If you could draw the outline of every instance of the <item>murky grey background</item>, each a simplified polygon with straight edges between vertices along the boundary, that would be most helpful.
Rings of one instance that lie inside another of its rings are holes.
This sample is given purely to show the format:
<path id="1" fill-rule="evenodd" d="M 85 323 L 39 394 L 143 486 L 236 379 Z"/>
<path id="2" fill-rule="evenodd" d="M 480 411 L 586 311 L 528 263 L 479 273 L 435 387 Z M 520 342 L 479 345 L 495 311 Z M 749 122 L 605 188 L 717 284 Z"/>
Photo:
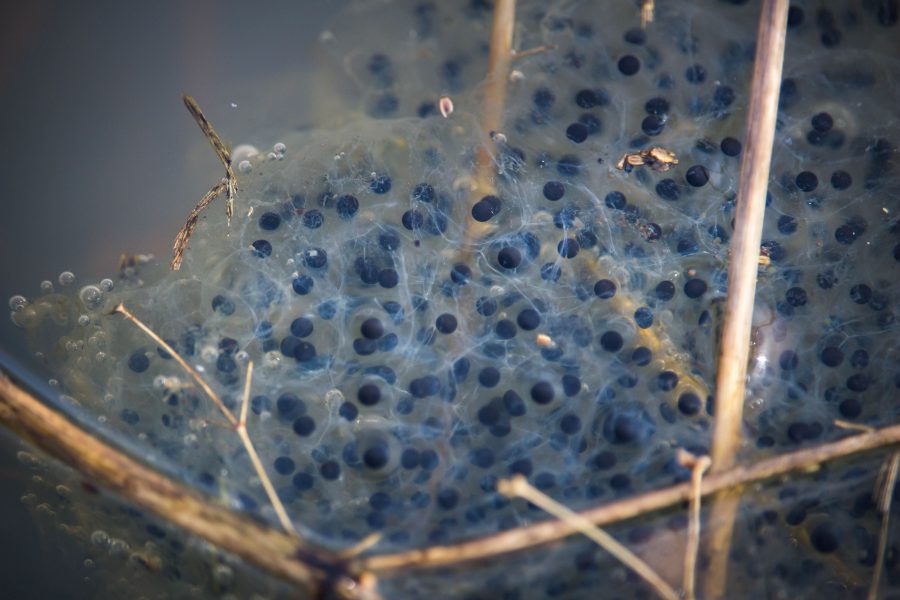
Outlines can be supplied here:
<path id="1" fill-rule="evenodd" d="M 193 205 L 221 175 L 222 169 L 180 100 L 182 91 L 194 95 L 225 141 L 268 147 L 281 131 L 306 125 L 310 110 L 302 75 L 312 59 L 311 48 L 325 25 L 346 2 L 334 0 L 263 2 L 195 0 L 151 2 L 33 0 L 0 3 L 0 257 L 0 298 L 4 304 L 0 324 L 0 348 L 21 354 L 20 337 L 6 315 L 6 302 L 11 294 L 36 295 L 41 279 L 56 280 L 61 270 L 73 270 L 81 283 L 114 274 L 120 252 L 168 254 L 173 237 Z M 0 439 L 0 596 L 12 600 L 31 598 L 73 598 L 82 557 L 66 555 L 52 545 L 52 536 L 40 536 L 20 502 L 24 477 L 15 462 L 15 443 L 5 430 Z"/>

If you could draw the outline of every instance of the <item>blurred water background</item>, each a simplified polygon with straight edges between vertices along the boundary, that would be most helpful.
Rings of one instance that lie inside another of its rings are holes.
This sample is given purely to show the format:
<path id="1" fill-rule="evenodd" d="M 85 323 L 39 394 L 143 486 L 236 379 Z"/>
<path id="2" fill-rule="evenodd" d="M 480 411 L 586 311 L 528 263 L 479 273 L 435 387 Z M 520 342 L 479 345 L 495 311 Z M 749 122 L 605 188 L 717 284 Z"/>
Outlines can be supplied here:
<path id="1" fill-rule="evenodd" d="M 311 119 L 303 75 L 313 65 L 311 48 L 330 19 L 346 3 L 339 0 L 306 0 L 302 2 L 174 1 L 147 2 L 38 0 L 0 4 L 0 206 L 0 299 L 16 293 L 36 295 L 40 280 L 56 280 L 61 270 L 73 270 L 80 281 L 96 281 L 115 272 L 120 252 L 168 254 L 172 240 L 194 203 L 221 175 L 220 165 L 180 100 L 182 91 L 194 95 L 221 134 L 228 142 L 266 144 L 286 128 L 303 128 Z M 40 535 L 21 502 L 25 475 L 14 458 L 19 444 L 4 430 L 0 434 L 0 596 L 9 600 L 78 597 L 87 589 L 77 581 L 82 556 L 69 556 Z M 7 317 L 0 319 L 0 348 L 25 362 L 23 339 Z"/>

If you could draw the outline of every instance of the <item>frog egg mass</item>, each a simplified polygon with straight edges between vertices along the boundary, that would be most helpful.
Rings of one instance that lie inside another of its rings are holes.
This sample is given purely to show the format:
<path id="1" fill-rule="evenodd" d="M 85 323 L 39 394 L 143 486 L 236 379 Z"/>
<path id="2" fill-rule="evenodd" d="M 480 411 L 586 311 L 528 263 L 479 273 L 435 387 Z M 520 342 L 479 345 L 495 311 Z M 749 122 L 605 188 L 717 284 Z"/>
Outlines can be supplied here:
<path id="1" fill-rule="evenodd" d="M 715 390 L 742 157 L 755 149 L 745 140 L 759 4 L 737 0 L 656 0 L 652 23 L 640 27 L 640 2 L 519 1 L 501 119 L 494 131 L 482 129 L 491 94 L 491 1 L 360 3 L 338 17 L 319 43 L 319 62 L 340 76 L 311 76 L 309 84 L 340 120 L 273 138 L 271 151 L 244 146 L 234 165 L 235 194 L 225 184 L 197 217 L 177 270 L 165 260 L 132 255 L 109 280 L 80 282 L 76 269 L 9 299 L 10 316 L 52 378 L 51 404 L 87 423 L 96 435 L 227 509 L 275 530 L 289 525 L 308 545 L 348 557 L 393 554 L 459 544 L 552 519 L 535 503 L 501 494 L 499 483 L 521 475 L 531 487 L 576 512 L 691 480 L 692 470 L 676 460 L 677 450 L 708 456 L 716 414 Z M 797 2 L 787 12 L 787 40 L 759 259 L 739 463 L 749 463 L 896 423 L 900 390 L 900 225 L 898 9 L 896 0 Z M 878 564 L 881 597 L 900 595 L 899 530 L 891 518 L 883 564 L 877 563 L 884 514 L 873 493 L 886 451 L 822 464 L 819 469 L 743 486 L 728 561 L 727 598 L 864 598 Z M 35 518 L 54 523 L 90 567 L 90 597 L 297 598 L 286 582 L 98 488 L 35 450 L 20 455 L 37 478 L 26 501 Z M 651 598 L 658 592 L 627 566 L 582 535 L 472 564 L 377 578 L 382 598 Z M 688 529 L 687 502 L 603 527 L 678 590 Z M 247 393 L 246 431 L 288 521 L 281 516 L 235 429 Z M 705 578 L 711 559 L 701 551 L 696 576 Z M 700 525 L 713 527 L 706 496 Z M 220 408 L 180 360 L 220 399 Z"/>

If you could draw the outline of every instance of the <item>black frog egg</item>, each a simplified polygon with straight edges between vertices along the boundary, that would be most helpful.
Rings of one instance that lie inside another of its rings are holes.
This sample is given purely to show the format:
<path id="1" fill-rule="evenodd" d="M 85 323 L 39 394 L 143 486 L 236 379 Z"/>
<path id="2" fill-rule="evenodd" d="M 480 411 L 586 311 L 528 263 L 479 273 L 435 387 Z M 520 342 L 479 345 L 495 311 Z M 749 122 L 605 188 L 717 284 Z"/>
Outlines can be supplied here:
<path id="1" fill-rule="evenodd" d="M 363 412 L 353 425 L 352 443 L 355 448 L 354 459 L 346 465 L 354 470 L 352 472 L 368 479 L 379 479 L 387 477 L 394 471 L 400 467 L 403 450 L 401 442 L 391 434 L 386 422 L 380 417 Z"/>

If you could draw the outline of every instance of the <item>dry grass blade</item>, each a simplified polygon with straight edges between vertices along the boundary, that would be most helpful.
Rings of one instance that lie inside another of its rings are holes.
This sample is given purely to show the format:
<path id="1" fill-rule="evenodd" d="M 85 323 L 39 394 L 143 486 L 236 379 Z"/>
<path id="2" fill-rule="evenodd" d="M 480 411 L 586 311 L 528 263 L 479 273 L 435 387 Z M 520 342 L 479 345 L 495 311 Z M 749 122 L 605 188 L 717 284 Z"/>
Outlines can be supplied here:
<path id="1" fill-rule="evenodd" d="M 246 420 L 249 403 L 253 372 L 253 362 L 249 361 L 247 366 L 240 418 L 236 430 L 256 472 L 283 528 L 291 535 L 298 536 L 297 532 L 268 476 L 249 435 L 246 426 Z"/>
<path id="2" fill-rule="evenodd" d="M 679 600 L 679 596 L 672 587 L 659 576 L 653 569 L 614 538 L 577 513 L 544 494 L 529 484 L 523 475 L 518 475 L 508 480 L 502 480 L 497 483 L 497 491 L 509 497 L 519 497 L 534 504 L 546 512 L 567 523 L 574 529 L 589 538 L 649 583 L 661 597 L 667 600 Z"/>
<path id="3" fill-rule="evenodd" d="M 136 326 L 174 358 L 182 368 L 197 384 L 214 403 L 232 427 L 237 427 L 238 421 L 234 415 L 224 404 L 219 396 L 206 382 L 193 367 L 188 364 L 171 346 L 122 304 L 118 304 L 112 312 L 122 315 Z"/>
<path id="4" fill-rule="evenodd" d="M 225 168 L 226 172 L 227 200 L 226 213 L 229 223 L 233 215 L 233 203 L 237 190 L 237 180 L 231 162 L 230 152 L 213 128 L 210 122 L 205 116 L 194 98 L 184 93 L 182 97 L 185 105 L 195 120 Z"/>
<path id="5" fill-rule="evenodd" d="M 879 538 L 879 544 L 875 566 L 867 598 L 871 600 L 875 600 L 878 596 L 878 590 L 886 554 L 889 531 L 889 524 L 890 510 L 900 462 L 900 451 L 894 451 L 885 461 L 876 486 L 877 494 L 877 506 L 882 515 L 882 520 Z"/>
<path id="6" fill-rule="evenodd" d="M 226 182 L 222 181 L 213 186 L 193 209 L 185 223 L 179 231 L 173 246 L 173 257 L 170 263 L 170 268 L 175 271 L 180 269 L 187 246 L 196 227 L 201 213 L 211 202 L 226 190 L 227 186 Z"/>

